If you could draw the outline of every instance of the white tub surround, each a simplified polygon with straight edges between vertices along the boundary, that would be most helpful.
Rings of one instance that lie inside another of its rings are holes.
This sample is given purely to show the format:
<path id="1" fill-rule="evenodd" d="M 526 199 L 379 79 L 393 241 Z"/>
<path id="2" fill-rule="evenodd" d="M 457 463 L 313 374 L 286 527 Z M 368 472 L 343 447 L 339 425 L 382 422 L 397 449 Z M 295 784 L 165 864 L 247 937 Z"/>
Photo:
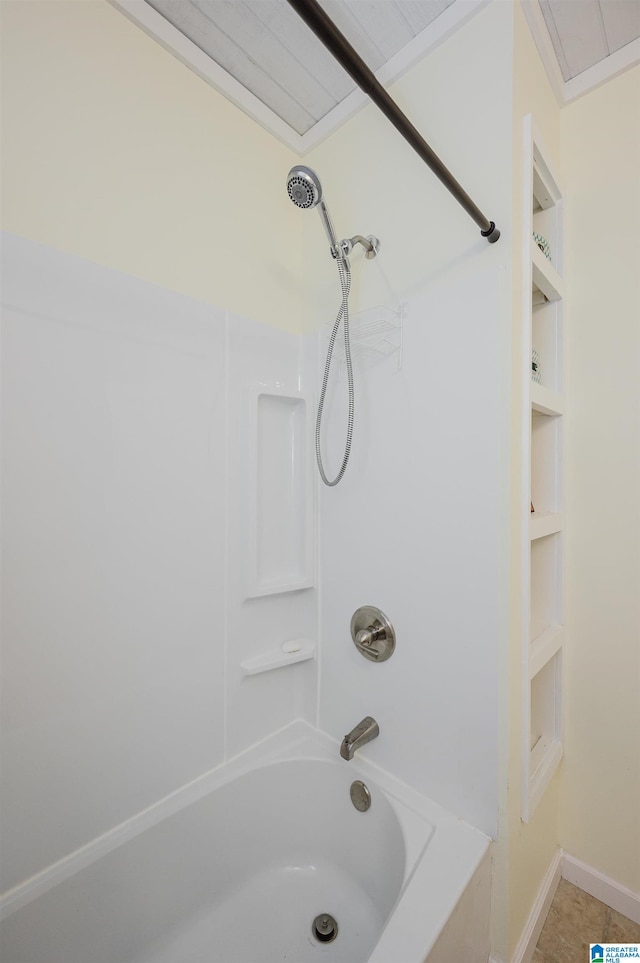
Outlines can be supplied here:
<path id="1" fill-rule="evenodd" d="M 310 405 L 305 391 L 315 378 L 315 362 L 300 338 L 20 236 L 2 233 L 3 644 L 2 707 L 2 889 L 14 887 L 297 718 L 315 720 L 317 631 Z M 271 515 L 256 497 L 256 485 L 270 481 Z M 279 455 L 289 440 L 295 463 L 269 460 L 271 446 Z M 289 534 L 278 555 L 272 524 Z M 257 577 L 269 594 L 251 598 Z"/>
<path id="2" fill-rule="evenodd" d="M 352 456 L 348 472 L 336 490 L 320 487 L 322 547 L 321 560 L 322 685 L 320 691 L 320 727 L 337 738 L 364 715 L 387 713 L 385 737 L 371 744 L 370 758 L 443 806 L 494 837 L 497 831 L 498 660 L 505 629 L 499 586 L 507 571 L 503 540 L 506 497 L 501 429 L 506 403 L 499 356 L 504 279 L 497 267 L 485 264 L 468 277 L 448 278 L 408 301 L 402 332 L 402 366 L 399 370 L 396 356 L 379 358 L 363 352 L 354 356 L 354 374 L 359 395 Z M 382 665 L 365 661 L 351 642 L 349 628 L 353 611 L 365 604 L 379 606 L 397 630 L 394 656 Z M 327 451 L 339 449 L 344 437 L 344 412 L 336 403 L 326 415 Z"/>
<path id="3" fill-rule="evenodd" d="M 207 774 L 7 895 L 3 903 L 2 958 L 15 963 L 139 963 L 195 963 L 206 958 L 213 963 L 275 963 L 293 958 L 300 963 L 322 958 L 337 963 L 423 963 L 440 936 L 457 939 L 458 963 L 488 958 L 488 938 L 485 956 L 470 956 L 465 949 L 483 939 L 482 930 L 454 936 L 444 928 L 472 880 L 476 892 L 484 878 L 483 899 L 488 902 L 488 873 L 477 875 L 488 854 L 489 839 L 359 756 L 348 764 L 339 758 L 336 742 L 299 720 L 253 749 Z M 331 944 L 319 944 L 310 933 L 315 915 L 330 912 L 339 923 L 338 938 Z M 353 780 L 362 779 L 371 791 L 372 807 L 363 814 L 353 807 L 348 790 Z"/>

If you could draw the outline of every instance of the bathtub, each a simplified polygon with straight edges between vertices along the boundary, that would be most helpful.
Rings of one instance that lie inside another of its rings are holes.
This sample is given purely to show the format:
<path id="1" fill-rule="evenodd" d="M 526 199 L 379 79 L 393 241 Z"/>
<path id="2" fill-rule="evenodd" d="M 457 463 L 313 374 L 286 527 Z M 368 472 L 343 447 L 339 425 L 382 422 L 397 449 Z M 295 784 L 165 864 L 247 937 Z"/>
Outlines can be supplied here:
<path id="1" fill-rule="evenodd" d="M 339 758 L 336 742 L 298 721 L 264 743 L 191 784 L 7 894 L 0 905 L 0 959 L 5 963 L 305 963 L 481 963 L 487 960 L 490 879 L 487 838 L 360 757 L 348 763 Z M 371 806 L 364 813 L 353 806 L 349 790 L 355 779 L 367 784 Z"/>

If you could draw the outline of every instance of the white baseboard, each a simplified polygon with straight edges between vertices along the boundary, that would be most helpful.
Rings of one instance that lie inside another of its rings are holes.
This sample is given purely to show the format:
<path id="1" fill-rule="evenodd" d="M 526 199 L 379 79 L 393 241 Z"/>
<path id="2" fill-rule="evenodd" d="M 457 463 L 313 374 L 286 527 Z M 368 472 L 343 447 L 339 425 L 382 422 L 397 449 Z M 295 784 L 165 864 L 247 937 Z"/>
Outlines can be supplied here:
<path id="1" fill-rule="evenodd" d="M 546 872 L 539 889 L 530 914 L 510 963 L 529 963 L 532 959 L 538 940 L 562 875 L 561 868 L 562 852 L 558 849 L 551 862 Z"/>
<path id="2" fill-rule="evenodd" d="M 561 860 L 561 873 L 563 878 L 577 886 L 584 891 L 640 925 L 640 893 L 635 893 L 584 863 L 563 852 Z"/>

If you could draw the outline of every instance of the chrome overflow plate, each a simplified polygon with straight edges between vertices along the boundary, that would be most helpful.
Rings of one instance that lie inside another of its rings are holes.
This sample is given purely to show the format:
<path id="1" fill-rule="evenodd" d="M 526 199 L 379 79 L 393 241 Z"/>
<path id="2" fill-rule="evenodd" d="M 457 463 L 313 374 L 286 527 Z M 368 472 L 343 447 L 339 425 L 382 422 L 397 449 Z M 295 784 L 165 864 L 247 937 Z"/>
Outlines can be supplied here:
<path id="1" fill-rule="evenodd" d="M 360 780 L 355 780 L 350 787 L 350 796 L 353 806 L 360 812 L 364 812 L 368 811 L 371 805 L 371 794 L 365 783 Z"/>
<path id="2" fill-rule="evenodd" d="M 354 644 L 360 653 L 366 658 L 372 661 L 379 662 L 386 661 L 393 654 L 395 647 L 395 632 L 391 623 L 381 610 L 374 606 L 361 606 L 354 614 L 351 620 L 351 633 Z"/>

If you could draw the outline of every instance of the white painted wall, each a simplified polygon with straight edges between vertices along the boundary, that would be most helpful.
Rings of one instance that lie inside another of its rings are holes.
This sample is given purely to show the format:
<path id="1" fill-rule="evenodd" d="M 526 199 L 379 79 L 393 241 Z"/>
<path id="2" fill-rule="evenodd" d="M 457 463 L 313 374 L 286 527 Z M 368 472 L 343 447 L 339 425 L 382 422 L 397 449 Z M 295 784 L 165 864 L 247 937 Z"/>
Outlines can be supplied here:
<path id="1" fill-rule="evenodd" d="M 496 670 L 504 610 L 500 601 L 501 558 L 500 441 L 497 428 L 504 414 L 500 409 L 500 279 L 497 272 L 469 274 L 455 283 L 434 284 L 427 293 L 410 301 L 403 334 L 403 364 L 398 372 L 394 356 L 369 369 L 363 356 L 356 366 L 358 398 L 353 462 L 338 489 L 322 491 L 322 639 L 321 726 L 338 738 L 367 715 L 376 717 L 382 735 L 361 752 L 490 834 L 496 831 L 498 692 Z M 364 659 L 354 647 L 348 630 L 353 611 L 365 603 L 379 606 L 394 623 L 398 643 L 392 659 L 379 666 Z M 334 451 L 344 433 L 344 414 L 333 405 Z"/>
<path id="2" fill-rule="evenodd" d="M 566 208 L 567 339 L 566 548 L 567 637 L 565 685 L 566 701 L 566 748 L 560 795 L 560 842 L 570 854 L 622 885 L 640 894 L 640 507 L 640 402 L 638 372 L 640 357 L 640 179 L 640 68 L 636 68 L 564 108 L 561 126 L 563 163 L 568 177 Z"/>
<path id="3" fill-rule="evenodd" d="M 496 832 L 498 780 L 499 663 L 506 653 L 507 588 L 508 454 L 511 150 L 511 5 L 491 4 L 393 88 L 394 97 L 467 190 L 505 232 L 498 244 L 489 246 L 471 220 L 374 107 L 367 108 L 308 157 L 320 175 L 339 234 L 374 233 L 380 237 L 383 251 L 374 262 L 354 257 L 354 312 L 382 302 L 394 308 L 406 300 L 402 369 L 397 371 L 394 357 L 376 365 L 371 354 L 360 354 L 356 368 L 357 395 L 352 460 L 343 483 L 321 493 L 322 568 L 320 725 L 338 739 L 368 713 L 378 720 L 382 735 L 361 752 L 490 834 Z M 350 615 L 362 604 L 376 604 L 394 621 L 398 636 L 396 655 L 380 666 L 357 654 L 349 634 Z M 311 217 L 305 229 L 310 261 L 323 273 L 318 302 L 325 321 L 334 317 L 339 287 L 319 223 Z M 328 410 L 330 463 L 335 465 L 345 432 L 344 390 Z"/>
<path id="4" fill-rule="evenodd" d="M 315 590 L 247 600 L 249 562 L 256 545 L 246 540 L 241 518 L 249 509 L 245 467 L 250 436 L 241 400 L 246 385 L 278 386 L 293 392 L 306 385 L 300 364 L 301 339 L 25 239 L 2 235 L 3 324 L 2 395 L 3 424 L 2 789 L 3 889 L 23 880 L 298 716 L 315 720 L 315 669 L 311 662 L 244 679 L 239 667 L 243 658 L 301 636 L 314 639 L 316 616 Z M 289 510 L 275 501 L 273 512 Z"/>

